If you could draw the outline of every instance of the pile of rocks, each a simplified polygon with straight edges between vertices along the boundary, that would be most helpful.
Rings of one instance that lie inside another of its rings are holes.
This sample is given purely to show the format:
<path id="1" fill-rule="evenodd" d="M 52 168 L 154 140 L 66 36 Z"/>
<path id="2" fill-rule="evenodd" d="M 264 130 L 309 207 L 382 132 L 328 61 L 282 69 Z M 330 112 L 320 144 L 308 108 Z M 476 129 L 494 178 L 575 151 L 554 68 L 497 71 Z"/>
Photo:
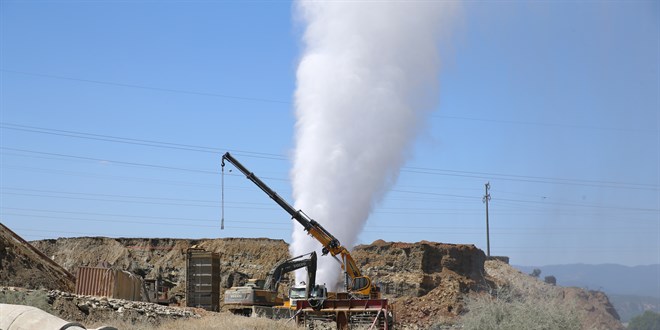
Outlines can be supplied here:
<path id="1" fill-rule="evenodd" d="M 173 319 L 180 318 L 201 317 L 190 308 L 173 307 L 160 305 L 152 303 L 133 301 L 103 297 L 90 296 L 86 295 L 77 295 L 72 293 L 55 290 L 49 290 L 47 295 L 51 303 L 59 299 L 61 299 L 73 302 L 84 314 L 89 314 L 94 310 L 105 310 L 117 312 L 117 313 L 136 312 L 147 317 L 165 317 Z"/>

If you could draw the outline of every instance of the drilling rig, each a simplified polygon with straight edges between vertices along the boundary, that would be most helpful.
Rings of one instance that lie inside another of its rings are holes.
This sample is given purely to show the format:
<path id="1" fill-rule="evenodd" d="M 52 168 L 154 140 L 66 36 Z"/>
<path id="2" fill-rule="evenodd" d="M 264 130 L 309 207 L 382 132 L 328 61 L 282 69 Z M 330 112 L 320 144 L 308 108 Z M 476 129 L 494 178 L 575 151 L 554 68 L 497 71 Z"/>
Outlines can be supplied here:
<path id="1" fill-rule="evenodd" d="M 339 262 L 344 273 L 344 278 L 345 288 L 348 293 L 355 298 L 365 298 L 380 299 L 380 289 L 373 283 L 369 277 L 362 274 L 355 261 L 348 250 L 329 232 L 319 223 L 309 217 L 301 210 L 296 210 L 288 203 L 254 174 L 245 167 L 228 152 L 223 155 L 221 164 L 224 170 L 225 161 L 230 162 L 250 180 L 263 191 L 280 206 L 289 213 L 291 217 L 301 224 L 307 233 L 321 243 L 322 247 L 322 255 L 327 255 L 328 253 Z"/>
<path id="2" fill-rule="evenodd" d="M 322 245 L 322 255 L 330 254 L 334 259 L 338 261 L 344 273 L 344 287 L 347 294 L 342 295 L 338 293 L 334 295 L 336 299 L 326 299 L 320 303 L 303 300 L 296 301 L 296 318 L 299 323 L 305 324 L 314 320 L 314 318 L 331 319 L 337 323 L 337 328 L 342 329 L 347 328 L 349 323 L 373 319 L 372 327 L 378 324 L 378 328 L 387 329 L 392 325 L 392 313 L 388 309 L 387 299 L 382 299 L 380 288 L 374 284 L 370 278 L 362 273 L 348 250 L 327 230 L 319 223 L 311 218 L 301 210 L 296 210 L 253 173 L 252 173 L 228 152 L 223 155 L 221 164 L 223 176 L 226 161 L 232 164 L 243 174 L 273 200 L 303 227 L 305 231 Z"/>

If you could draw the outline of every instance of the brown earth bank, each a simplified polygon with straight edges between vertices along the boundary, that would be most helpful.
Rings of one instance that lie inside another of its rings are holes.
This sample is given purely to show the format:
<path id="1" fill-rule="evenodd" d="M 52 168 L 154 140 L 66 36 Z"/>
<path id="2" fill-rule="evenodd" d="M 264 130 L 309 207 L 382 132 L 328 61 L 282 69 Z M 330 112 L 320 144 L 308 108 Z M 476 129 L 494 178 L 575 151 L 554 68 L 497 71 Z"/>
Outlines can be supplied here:
<path id="1" fill-rule="evenodd" d="M 400 328 L 423 329 L 460 325 L 461 316 L 470 311 L 465 308 L 465 297 L 472 295 L 490 295 L 495 288 L 509 286 L 513 283 L 525 283 L 542 294 L 549 290 L 560 289 L 521 273 L 504 263 L 487 261 L 484 252 L 472 245 L 448 244 L 422 241 L 417 243 L 387 242 L 379 240 L 371 244 L 355 246 L 352 253 L 363 272 L 381 286 L 384 297 L 389 298 L 396 312 L 396 319 Z M 221 262 L 221 283 L 222 291 L 234 285 L 241 285 L 249 278 L 263 278 L 277 262 L 289 257 L 287 244 L 283 240 L 235 238 L 211 239 L 160 239 L 82 237 L 33 241 L 33 245 L 75 275 L 76 268 L 83 266 L 111 265 L 150 278 L 160 275 L 177 284 L 173 292 L 185 292 L 185 250 L 195 245 L 206 250 L 219 253 Z M 601 329 L 588 324 L 610 325 L 609 329 L 622 329 L 616 314 L 605 295 L 574 288 L 561 288 L 564 299 L 584 308 L 584 329 Z M 14 277 L 14 281 L 26 283 L 26 287 L 32 286 L 30 277 L 16 273 L 7 274 L 6 268 L 1 268 L 0 278 Z M 8 284 L 0 281 L 0 286 Z"/>
<path id="2" fill-rule="evenodd" d="M 75 279 L 61 267 L 40 252 L 9 229 L 0 223 L 0 286 L 18 286 L 35 289 L 42 288 L 55 289 L 67 291 L 72 291 L 74 287 L 74 283 Z"/>
<path id="3" fill-rule="evenodd" d="M 574 287 L 562 287 L 549 284 L 529 275 L 524 274 L 507 264 L 496 260 L 488 260 L 485 264 L 486 271 L 496 282 L 495 290 L 505 288 L 512 289 L 519 294 L 537 301 L 550 302 L 556 302 L 561 305 L 568 306 L 577 312 L 583 329 L 598 330 L 617 330 L 625 328 L 619 320 L 619 316 L 605 293 L 598 291 L 592 291 Z"/>
<path id="4" fill-rule="evenodd" d="M 75 274 L 78 267 L 104 265 L 126 270 L 147 278 L 155 278 L 159 275 L 177 284 L 171 292 L 182 294 L 185 290 L 185 254 L 187 249 L 194 246 L 220 254 L 221 270 L 220 276 L 221 286 L 225 289 L 235 285 L 244 284 L 249 277 L 264 278 L 269 270 L 278 262 L 289 257 L 288 246 L 283 240 L 234 238 L 189 240 L 185 239 L 154 238 L 150 239 L 129 238 L 81 237 L 79 238 L 61 238 L 54 240 L 33 241 L 32 244 L 65 268 Z"/>

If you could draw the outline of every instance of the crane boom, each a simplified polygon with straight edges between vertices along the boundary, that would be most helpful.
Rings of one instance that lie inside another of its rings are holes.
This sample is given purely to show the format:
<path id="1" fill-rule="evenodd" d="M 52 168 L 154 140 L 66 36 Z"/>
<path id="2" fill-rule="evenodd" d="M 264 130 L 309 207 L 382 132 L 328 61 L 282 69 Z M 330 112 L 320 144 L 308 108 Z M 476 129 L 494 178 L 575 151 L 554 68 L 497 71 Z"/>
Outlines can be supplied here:
<path id="1" fill-rule="evenodd" d="M 221 164 L 224 172 L 225 161 L 230 162 L 251 181 L 263 191 L 290 215 L 294 219 L 303 226 L 303 228 L 323 246 L 322 251 L 323 256 L 329 253 L 339 261 L 346 277 L 352 279 L 350 284 L 347 279 L 345 284 L 347 291 L 356 295 L 365 296 L 372 298 L 380 298 L 380 289 L 374 285 L 369 277 L 363 275 L 347 249 L 341 245 L 339 241 L 319 223 L 307 216 L 303 211 L 295 209 L 253 173 L 251 172 L 237 160 L 228 152 L 223 155 Z M 337 259 L 337 255 L 341 256 L 341 260 Z"/>
<path id="2" fill-rule="evenodd" d="M 223 155 L 221 165 L 225 167 L 225 160 L 231 163 L 251 181 L 286 211 L 303 226 L 308 231 L 312 226 L 312 219 L 309 219 L 304 213 L 296 210 L 288 203 L 260 179 L 245 167 L 228 152 Z"/>

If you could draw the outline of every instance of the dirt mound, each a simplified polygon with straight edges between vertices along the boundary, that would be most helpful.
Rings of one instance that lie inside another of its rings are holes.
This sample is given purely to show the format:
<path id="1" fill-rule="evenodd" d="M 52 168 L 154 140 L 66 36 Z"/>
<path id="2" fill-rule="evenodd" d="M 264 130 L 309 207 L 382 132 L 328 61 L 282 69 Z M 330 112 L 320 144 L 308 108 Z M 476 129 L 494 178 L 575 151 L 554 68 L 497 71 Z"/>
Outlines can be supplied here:
<path id="1" fill-rule="evenodd" d="M 401 323 L 413 328 L 427 329 L 439 324 L 451 325 L 457 323 L 459 317 L 464 309 L 463 302 L 463 298 L 466 293 L 470 291 L 470 282 L 466 282 L 464 277 L 457 274 L 449 270 L 445 269 L 437 276 L 442 278 L 440 284 L 425 295 L 420 297 L 403 297 L 396 299 L 393 304 L 396 314 L 397 322 Z"/>
<path id="2" fill-rule="evenodd" d="M 74 280 L 73 276 L 19 236 L 0 223 L 0 286 L 20 286 L 26 288 L 36 289 L 40 288 L 64 290 L 72 291 L 74 287 Z"/>
<path id="3" fill-rule="evenodd" d="M 427 328 L 435 324 L 453 324 L 463 309 L 462 298 L 465 293 L 490 285 L 491 281 L 485 276 L 484 263 L 486 259 L 484 252 L 471 245 L 447 244 L 423 241 L 416 243 L 388 242 L 378 240 L 371 244 L 357 246 L 352 253 L 355 259 L 360 261 L 361 270 L 381 286 L 384 296 L 392 299 L 396 314 L 397 322 L 421 328 Z"/>
<path id="4" fill-rule="evenodd" d="M 498 288 L 511 287 L 529 297 L 553 297 L 563 304 L 574 306 L 578 309 L 583 329 L 599 330 L 612 329 L 610 330 L 625 329 L 619 320 L 619 316 L 606 295 L 602 292 L 585 290 L 580 288 L 555 286 L 544 282 L 534 277 L 520 272 L 509 265 L 497 260 L 490 260 L 485 263 L 486 272 L 496 281 Z"/>
<path id="5" fill-rule="evenodd" d="M 234 285 L 243 284 L 250 277 L 265 277 L 268 271 L 278 262 L 288 257 L 288 246 L 283 240 L 234 238 L 189 240 L 185 239 L 153 238 L 149 239 L 131 238 L 82 237 L 78 238 L 63 238 L 37 241 L 33 242 L 34 246 L 53 258 L 66 269 L 74 273 L 78 267 L 89 266 L 108 265 L 140 275 L 146 278 L 155 278 L 159 275 L 178 284 L 171 292 L 185 292 L 185 251 L 193 245 L 219 254 L 221 262 L 221 286 L 226 289 Z"/>
<path id="6" fill-rule="evenodd" d="M 438 287 L 449 274 L 460 280 L 465 290 L 474 289 L 479 285 L 485 284 L 487 280 L 484 276 L 484 262 L 486 258 L 484 253 L 473 245 L 446 244 L 424 241 L 416 243 L 386 242 L 380 240 L 368 245 L 358 245 L 352 253 L 353 257 L 359 261 L 362 271 L 376 281 L 381 287 L 387 297 L 422 297 Z"/>

